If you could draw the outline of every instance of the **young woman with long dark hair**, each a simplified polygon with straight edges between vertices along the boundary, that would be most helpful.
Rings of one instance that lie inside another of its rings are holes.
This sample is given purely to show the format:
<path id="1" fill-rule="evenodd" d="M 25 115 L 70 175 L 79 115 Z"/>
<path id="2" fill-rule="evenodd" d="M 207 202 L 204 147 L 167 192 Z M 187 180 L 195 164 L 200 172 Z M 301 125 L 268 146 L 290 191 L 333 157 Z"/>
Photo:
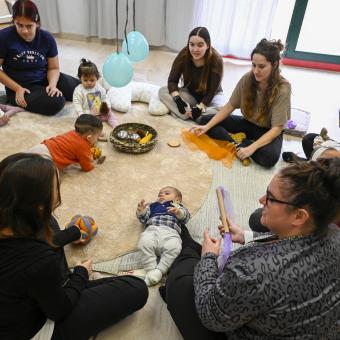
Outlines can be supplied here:
<path id="1" fill-rule="evenodd" d="M 211 46 L 211 41 L 209 31 L 204 27 L 197 27 L 189 33 L 187 45 L 178 54 L 173 63 L 168 80 L 168 86 L 160 89 L 159 94 L 160 99 L 169 109 L 172 114 L 182 119 L 186 119 L 190 118 L 196 121 L 200 120 L 202 114 L 214 114 L 225 104 L 225 98 L 222 91 L 221 82 L 223 75 L 223 62 L 221 57 L 217 51 Z M 181 78 L 183 87 L 177 86 Z"/>

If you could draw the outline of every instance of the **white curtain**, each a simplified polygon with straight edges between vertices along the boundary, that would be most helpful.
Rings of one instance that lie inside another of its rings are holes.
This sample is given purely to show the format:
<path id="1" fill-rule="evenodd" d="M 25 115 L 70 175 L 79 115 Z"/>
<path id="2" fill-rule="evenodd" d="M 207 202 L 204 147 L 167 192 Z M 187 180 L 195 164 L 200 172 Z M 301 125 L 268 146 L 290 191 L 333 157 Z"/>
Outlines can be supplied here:
<path id="1" fill-rule="evenodd" d="M 208 0 L 197 0 L 194 7 L 192 27 L 201 26 L 206 26 L 210 32 L 212 44 L 222 55 L 231 55 L 242 58 L 249 58 L 252 50 L 259 41 L 263 38 L 270 38 L 271 30 L 274 17 L 278 2 L 278 0 L 216 0 L 212 1 Z"/>
<path id="2" fill-rule="evenodd" d="M 166 45 L 171 48 L 177 51 L 185 46 L 189 32 L 194 28 L 198 26 L 204 26 L 208 28 L 211 36 L 212 46 L 216 48 L 222 55 L 232 55 L 242 58 L 249 58 L 251 51 L 262 38 L 269 38 L 278 0 L 172 0 L 168 0 L 166 8 Z"/>
<path id="3" fill-rule="evenodd" d="M 251 52 L 258 41 L 265 37 L 269 38 L 278 0 L 136 0 L 136 30 L 140 31 L 147 39 L 150 45 L 157 46 L 165 45 L 173 50 L 178 51 L 186 45 L 189 32 L 196 26 L 206 26 L 210 32 L 213 46 L 223 55 L 232 55 L 242 58 L 249 58 Z M 35 0 L 41 14 L 43 27 L 53 33 L 70 33 L 112 39 L 116 37 L 116 31 L 115 0 Z M 127 32 L 131 31 L 133 27 L 132 12 L 132 0 L 119 0 L 119 39 L 123 38 L 126 15 L 126 1 L 129 3 L 129 22 Z"/>
<path id="4" fill-rule="evenodd" d="M 41 15 L 42 23 L 42 27 L 52 33 L 68 33 L 86 36 L 95 36 L 100 38 L 111 39 L 116 38 L 116 0 L 34 0 L 38 7 Z M 161 46 L 165 44 L 165 0 L 136 0 L 136 30 L 142 33 L 146 38 L 150 45 Z M 127 33 L 133 29 L 133 0 L 120 0 L 118 2 L 118 11 L 119 17 L 118 21 L 119 27 L 119 39 L 123 39 L 126 16 L 126 5 L 127 1 L 129 5 L 129 19 L 127 29 Z"/>
<path id="5" fill-rule="evenodd" d="M 197 1 L 193 0 L 166 0 L 166 12 L 165 45 L 173 50 L 178 51 L 182 49 L 186 45 L 189 33 L 193 27 L 192 24 L 193 12 Z"/>

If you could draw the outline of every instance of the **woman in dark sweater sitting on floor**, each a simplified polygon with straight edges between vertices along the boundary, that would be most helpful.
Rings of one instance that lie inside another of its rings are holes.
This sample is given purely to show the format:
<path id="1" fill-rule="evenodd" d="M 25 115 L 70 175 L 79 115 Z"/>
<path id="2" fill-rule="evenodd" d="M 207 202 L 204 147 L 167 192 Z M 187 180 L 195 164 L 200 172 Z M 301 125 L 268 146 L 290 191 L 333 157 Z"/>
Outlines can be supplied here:
<path id="1" fill-rule="evenodd" d="M 0 335 L 1 339 L 59 339 L 87 339 L 132 313 L 143 307 L 147 300 L 148 292 L 144 281 L 131 276 L 126 276 L 89 281 L 89 274 L 91 274 L 91 259 L 77 264 L 71 274 L 68 268 L 62 246 L 72 241 L 80 239 L 80 232 L 75 226 L 62 232 L 52 214 L 54 210 L 60 203 L 59 183 L 57 170 L 51 161 L 35 154 L 15 154 L 4 159 L 0 164 Z"/>
<path id="2" fill-rule="evenodd" d="M 221 107 L 225 104 L 226 98 L 222 91 L 221 83 L 223 76 L 223 63 L 222 58 L 216 50 L 211 45 L 211 41 L 209 31 L 204 27 L 197 27 L 189 33 L 187 45 L 178 54 L 173 63 L 168 79 L 168 85 L 159 89 L 159 98 L 168 108 L 172 115 L 185 120 L 190 118 L 198 122 L 203 114 L 216 114 Z M 178 87 L 181 78 L 182 80 L 182 87 Z"/>

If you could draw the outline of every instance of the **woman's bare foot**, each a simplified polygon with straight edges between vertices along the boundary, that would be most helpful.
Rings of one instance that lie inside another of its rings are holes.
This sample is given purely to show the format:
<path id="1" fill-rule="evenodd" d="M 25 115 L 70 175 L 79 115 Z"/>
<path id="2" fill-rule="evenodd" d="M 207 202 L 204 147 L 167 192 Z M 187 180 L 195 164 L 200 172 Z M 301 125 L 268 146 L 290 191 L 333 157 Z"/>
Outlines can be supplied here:
<path id="1" fill-rule="evenodd" d="M 7 115 L 3 115 L 0 119 L 0 126 L 3 126 L 7 124 L 9 120 L 9 117 Z"/>

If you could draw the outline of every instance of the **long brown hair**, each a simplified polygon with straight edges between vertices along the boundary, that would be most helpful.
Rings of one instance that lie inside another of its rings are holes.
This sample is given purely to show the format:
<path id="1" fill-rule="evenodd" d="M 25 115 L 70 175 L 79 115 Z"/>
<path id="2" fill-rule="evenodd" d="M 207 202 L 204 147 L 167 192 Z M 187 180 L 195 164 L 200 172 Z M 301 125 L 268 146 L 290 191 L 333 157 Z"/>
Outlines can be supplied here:
<path id="1" fill-rule="evenodd" d="M 36 154 L 18 153 L 7 157 L 0 162 L 0 234 L 3 229 L 10 228 L 14 238 L 23 238 L 38 239 L 42 238 L 52 245 L 52 231 L 50 226 L 53 210 L 53 182 L 55 177 L 58 176 L 57 170 L 53 162 Z M 59 188 L 59 181 L 57 181 L 58 197 L 57 207 L 61 202 Z"/>
<path id="2" fill-rule="evenodd" d="M 281 58 L 280 53 L 284 48 L 284 46 L 280 40 L 274 41 L 276 40 L 269 41 L 266 39 L 262 39 L 255 47 L 251 54 L 251 60 L 254 54 L 260 54 L 264 56 L 268 62 L 270 62 L 272 66 L 271 74 L 268 80 L 268 85 L 263 96 L 258 108 L 259 112 L 259 122 L 263 122 L 269 113 L 274 100 L 278 94 L 282 84 L 288 84 L 287 80 L 281 76 L 280 72 L 279 63 Z M 252 71 L 248 73 L 245 84 L 245 91 L 246 95 L 245 97 L 244 112 L 243 112 L 245 119 L 250 117 L 255 113 L 253 112 L 257 95 L 258 84 Z"/>
<path id="3" fill-rule="evenodd" d="M 209 31 L 204 27 L 197 27 L 191 31 L 189 35 L 186 47 L 181 50 L 180 54 L 180 62 L 183 63 L 183 72 L 182 79 L 184 86 L 189 86 L 192 80 L 191 72 L 192 56 L 189 49 L 189 41 L 192 36 L 198 36 L 202 38 L 206 43 L 208 47 L 204 56 L 204 60 L 203 71 L 201 79 L 198 88 L 195 90 L 203 95 L 208 92 L 208 87 L 209 77 L 212 72 L 214 73 L 221 74 L 221 79 L 223 74 L 223 64 L 222 59 L 220 55 L 211 45 L 211 41 Z"/>

